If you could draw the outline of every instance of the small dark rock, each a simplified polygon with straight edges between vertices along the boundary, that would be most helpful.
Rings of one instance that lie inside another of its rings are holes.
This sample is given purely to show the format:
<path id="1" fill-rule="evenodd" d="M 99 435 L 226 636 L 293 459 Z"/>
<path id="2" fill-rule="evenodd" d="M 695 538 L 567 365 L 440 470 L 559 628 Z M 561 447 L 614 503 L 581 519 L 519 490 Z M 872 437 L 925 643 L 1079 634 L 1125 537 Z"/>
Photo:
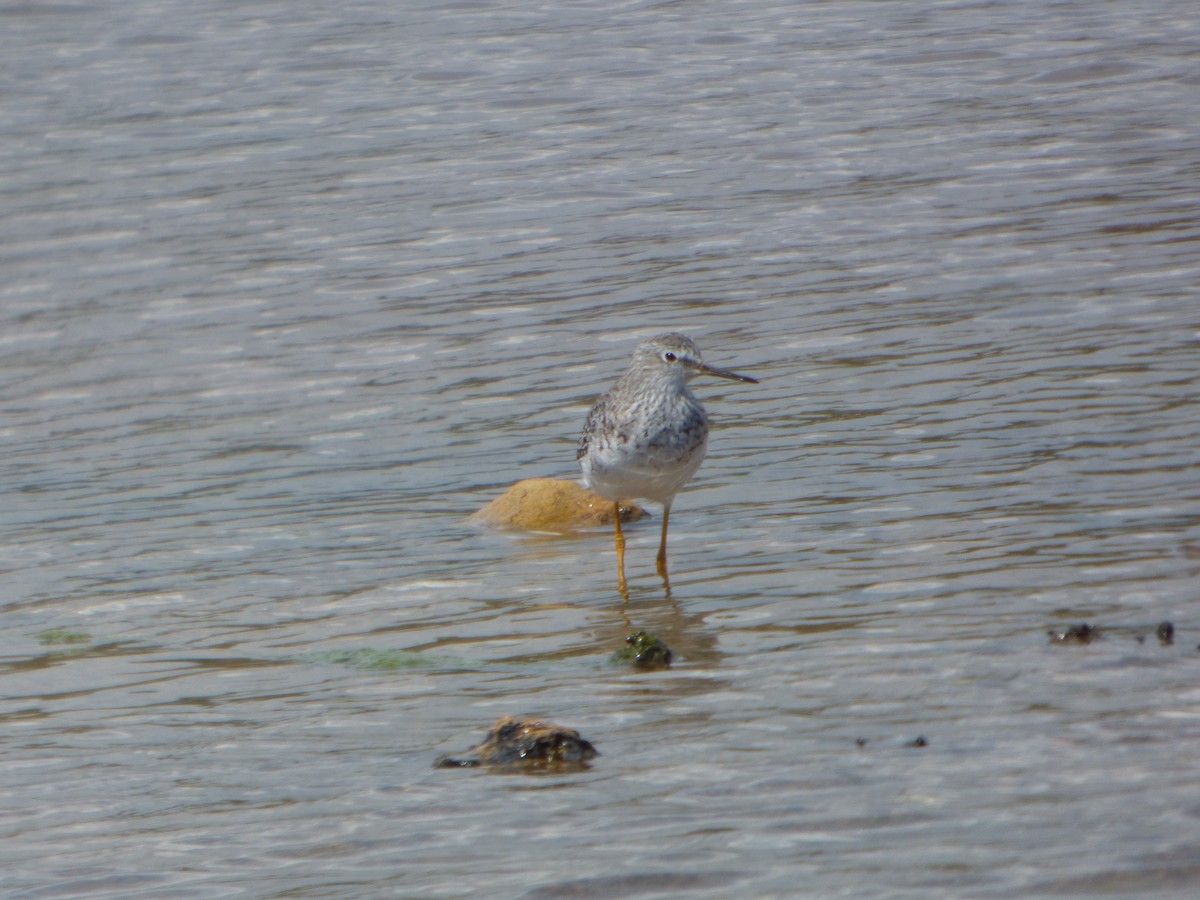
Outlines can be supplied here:
<path id="1" fill-rule="evenodd" d="M 537 720 L 507 716 L 501 718 L 493 725 L 484 741 L 469 751 L 469 755 L 461 758 L 446 756 L 439 757 L 433 765 L 439 768 L 451 768 L 485 766 L 512 771 L 567 771 L 585 769 L 588 761 L 598 755 L 598 751 L 576 731 Z"/>
<path id="2" fill-rule="evenodd" d="M 1060 630 L 1052 629 L 1048 632 L 1051 643 L 1074 644 L 1088 644 L 1099 638 L 1101 633 L 1099 627 L 1082 623 Z"/>
<path id="3" fill-rule="evenodd" d="M 855 742 L 858 747 L 864 747 L 867 743 L 867 739 L 863 737 L 858 737 Z"/>
<path id="4" fill-rule="evenodd" d="M 1159 641 L 1166 645 L 1172 644 L 1174 640 L 1175 629 L 1173 625 L 1170 621 L 1164 621 L 1157 626 L 1156 635 Z"/>

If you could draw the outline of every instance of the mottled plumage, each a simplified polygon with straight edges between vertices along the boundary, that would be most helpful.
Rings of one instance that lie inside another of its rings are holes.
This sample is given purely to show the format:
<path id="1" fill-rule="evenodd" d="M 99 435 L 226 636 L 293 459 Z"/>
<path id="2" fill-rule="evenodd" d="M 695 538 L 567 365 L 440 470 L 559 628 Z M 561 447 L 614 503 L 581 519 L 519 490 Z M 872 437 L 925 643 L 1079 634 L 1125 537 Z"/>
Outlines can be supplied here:
<path id="1" fill-rule="evenodd" d="M 687 385 L 692 378 L 704 374 L 753 383 L 757 380 L 705 365 L 697 346 L 683 334 L 667 333 L 642 342 L 635 350 L 629 368 L 605 395 L 597 400 L 587 418 L 577 453 L 587 487 L 615 503 L 623 497 L 655 500 L 664 506 L 662 533 L 658 558 L 658 571 L 666 581 L 666 537 L 669 514 L 674 497 L 699 468 L 707 449 L 708 421 L 703 407 Z M 616 527 L 620 588 L 625 593 L 623 565 L 624 542 L 618 517 Z"/>

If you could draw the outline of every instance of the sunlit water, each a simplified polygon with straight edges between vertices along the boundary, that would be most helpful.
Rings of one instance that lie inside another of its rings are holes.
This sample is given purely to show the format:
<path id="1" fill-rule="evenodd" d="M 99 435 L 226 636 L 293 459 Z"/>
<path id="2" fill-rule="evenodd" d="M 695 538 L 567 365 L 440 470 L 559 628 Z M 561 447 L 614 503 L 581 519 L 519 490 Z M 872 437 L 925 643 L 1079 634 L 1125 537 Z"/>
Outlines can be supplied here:
<path id="1" fill-rule="evenodd" d="M 0 885 L 5 896 L 871 896 L 1190 895 L 1199 879 L 1200 789 L 1193 756 L 1200 729 L 1200 414 L 1200 140 L 1196 10 L 1186 2 L 1040 3 L 183 3 L 0 5 L 5 88 L 0 98 L 0 525 L 2 698 Z M 630 603 L 619 603 L 610 534 L 558 539 L 478 531 L 464 517 L 519 477 L 575 476 L 574 445 L 589 403 L 620 373 L 636 339 L 668 328 L 692 334 L 710 362 L 762 378 L 762 385 L 696 382 L 715 423 L 708 462 L 674 507 L 669 598 L 654 574 L 656 520 L 629 529 Z M 603 754 L 586 773 L 533 778 L 431 768 L 436 755 L 466 750 L 498 715 L 529 713 L 579 728 Z M 657 631 L 677 654 L 671 671 L 638 675 L 606 663 L 631 627 Z M 1046 630 L 1086 620 L 1105 630 L 1090 646 L 1051 645 Z M 1153 637 L 1159 621 L 1175 623 L 1174 645 Z"/>

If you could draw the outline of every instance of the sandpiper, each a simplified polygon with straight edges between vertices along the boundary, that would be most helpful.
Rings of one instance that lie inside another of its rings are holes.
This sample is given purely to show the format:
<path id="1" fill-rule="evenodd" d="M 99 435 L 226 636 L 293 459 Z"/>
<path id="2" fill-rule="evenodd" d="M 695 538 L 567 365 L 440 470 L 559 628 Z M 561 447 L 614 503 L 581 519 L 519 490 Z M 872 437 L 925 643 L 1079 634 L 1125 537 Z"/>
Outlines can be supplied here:
<path id="1" fill-rule="evenodd" d="M 656 569 L 669 590 L 666 561 L 667 528 L 671 507 L 676 494 L 694 475 L 705 456 L 709 429 L 706 411 L 687 385 L 697 375 L 709 375 L 750 383 L 759 383 L 754 378 L 706 365 L 696 344 L 682 333 L 667 333 L 645 340 L 636 347 L 629 368 L 605 395 L 599 398 L 589 412 L 577 453 L 586 486 L 613 503 L 619 591 L 627 597 L 624 563 L 625 541 L 620 524 L 619 505 L 620 498 L 642 498 L 662 503 L 664 513 Z"/>

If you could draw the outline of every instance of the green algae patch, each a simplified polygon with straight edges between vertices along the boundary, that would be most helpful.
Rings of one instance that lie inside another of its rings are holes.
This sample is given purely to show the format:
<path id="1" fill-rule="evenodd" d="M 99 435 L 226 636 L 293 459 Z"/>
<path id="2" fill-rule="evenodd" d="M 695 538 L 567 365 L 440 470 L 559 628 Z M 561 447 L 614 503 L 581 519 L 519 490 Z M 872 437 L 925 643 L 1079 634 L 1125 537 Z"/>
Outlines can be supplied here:
<path id="1" fill-rule="evenodd" d="M 43 645 L 71 645 L 88 643 L 92 641 L 92 637 L 89 632 L 67 629 L 50 629 L 38 633 L 32 636 Z"/>
<path id="2" fill-rule="evenodd" d="M 321 662 L 348 666 L 359 669 L 378 671 L 393 671 L 420 668 L 468 668 L 465 660 L 414 651 L 391 649 L 356 648 L 325 651 L 314 654 L 312 658 Z"/>

